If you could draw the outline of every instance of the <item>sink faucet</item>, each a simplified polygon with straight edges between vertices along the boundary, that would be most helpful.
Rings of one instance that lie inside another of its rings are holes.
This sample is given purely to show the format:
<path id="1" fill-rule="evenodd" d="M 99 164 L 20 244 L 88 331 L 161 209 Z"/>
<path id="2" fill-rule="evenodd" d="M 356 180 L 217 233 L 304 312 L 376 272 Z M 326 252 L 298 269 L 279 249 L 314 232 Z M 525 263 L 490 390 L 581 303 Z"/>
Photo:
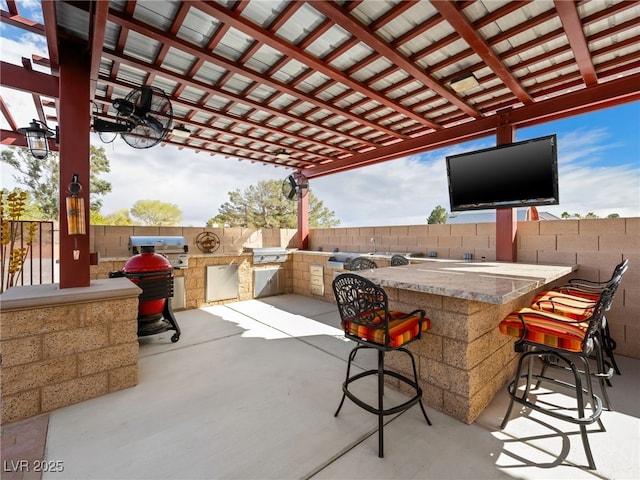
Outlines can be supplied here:
<path id="1" fill-rule="evenodd" d="M 373 242 L 373 252 L 375 255 L 376 251 L 376 247 L 375 238 L 371 238 L 370 241 L 372 244 Z"/>

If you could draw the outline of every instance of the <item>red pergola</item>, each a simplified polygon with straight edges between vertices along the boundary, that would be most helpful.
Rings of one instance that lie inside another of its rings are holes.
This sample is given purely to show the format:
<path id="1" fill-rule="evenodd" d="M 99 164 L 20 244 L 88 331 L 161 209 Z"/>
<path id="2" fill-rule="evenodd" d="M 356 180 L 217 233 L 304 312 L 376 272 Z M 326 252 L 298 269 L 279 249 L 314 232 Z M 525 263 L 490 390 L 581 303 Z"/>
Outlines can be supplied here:
<path id="1" fill-rule="evenodd" d="M 88 180 L 89 134 L 93 118 L 116 119 L 111 101 L 144 84 L 162 89 L 172 101 L 175 123 L 191 131 L 187 139 L 170 134 L 162 143 L 218 155 L 212 162 L 244 159 L 299 170 L 311 179 L 494 134 L 498 144 L 513 142 L 515 129 L 640 99 L 640 1 L 426 1 L 225 1 L 46 1 L 42 3 L 44 24 L 20 16 L 20 1 L 6 1 L 8 11 L 0 11 L 2 21 L 47 37 L 49 57 L 24 57 L 21 67 L 2 62 L 2 86 L 32 93 L 39 121 L 60 126 L 61 192 L 65 190 L 73 172 Z M 88 254 L 73 262 L 63 214 L 61 218 L 61 286 L 86 286 L 89 281 Z M 512 210 L 498 210 L 497 258 L 514 261 L 515 220 Z M 0 108 L 11 129 L 0 131 L 1 143 L 24 147 L 24 139 L 2 99 Z M 298 208 L 302 248 L 308 236 L 307 207 L 303 199 Z M 32 64 L 48 66 L 50 75 L 33 71 Z M 456 88 L 460 78 L 471 82 L 466 91 Z M 81 250 L 88 253 L 88 239 L 84 237 Z"/>

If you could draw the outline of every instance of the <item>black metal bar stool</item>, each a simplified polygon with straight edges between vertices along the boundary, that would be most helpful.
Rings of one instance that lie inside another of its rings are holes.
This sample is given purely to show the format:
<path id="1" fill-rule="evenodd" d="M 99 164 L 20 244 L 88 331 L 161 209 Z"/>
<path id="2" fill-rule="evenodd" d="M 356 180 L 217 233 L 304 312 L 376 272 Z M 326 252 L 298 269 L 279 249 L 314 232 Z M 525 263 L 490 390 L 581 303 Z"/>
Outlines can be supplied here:
<path id="1" fill-rule="evenodd" d="M 616 283 L 620 283 L 624 274 L 628 268 L 628 260 L 627 258 L 614 267 L 611 279 L 604 281 L 596 281 L 578 278 L 570 279 L 566 285 L 556 288 L 557 291 L 590 300 L 595 303 L 604 289 Z M 613 353 L 617 345 L 610 332 L 609 323 L 605 317 L 603 324 L 603 328 L 600 334 L 601 345 L 617 375 L 621 374 Z"/>
<path id="2" fill-rule="evenodd" d="M 579 425 L 582 441 L 590 469 L 596 469 L 588 439 L 586 426 L 597 422 L 602 432 L 604 427 L 600 419 L 603 407 L 602 400 L 593 392 L 589 358 L 594 351 L 598 351 L 598 332 L 601 327 L 606 307 L 612 296 L 611 289 L 604 289 L 590 317 L 582 320 L 575 320 L 560 314 L 528 308 L 523 308 L 508 315 L 499 325 L 501 333 L 518 338 L 514 346 L 520 356 L 515 377 L 508 387 L 510 402 L 502 423 L 501 428 L 505 428 L 510 418 L 514 402 L 550 416 Z M 530 396 L 531 390 L 537 390 L 543 383 L 551 388 L 555 392 L 562 390 L 575 396 L 576 408 L 569 409 L 540 400 L 536 395 Z M 573 383 L 562 378 L 549 375 L 550 366 L 559 367 L 573 376 Z M 544 366 L 538 375 L 534 373 L 534 362 L 536 358 L 542 359 Z"/>
<path id="3" fill-rule="evenodd" d="M 419 386 L 415 360 L 411 352 L 403 346 L 419 339 L 422 333 L 430 328 L 430 320 L 426 318 L 424 310 L 416 310 L 409 313 L 389 311 L 387 294 L 382 288 L 369 280 L 355 274 L 346 273 L 336 276 L 332 285 L 341 318 L 341 324 L 347 338 L 357 342 L 357 346 L 350 352 L 342 398 L 334 416 L 338 416 L 346 397 L 362 408 L 378 416 L 379 458 L 384 457 L 384 443 L 383 432 L 384 416 L 403 412 L 418 402 L 427 424 L 432 425 L 422 404 L 422 390 Z M 392 376 L 411 387 L 414 393 L 410 399 L 396 406 L 385 408 L 383 399 L 384 393 L 384 375 Z M 349 389 L 351 383 L 375 374 L 378 380 L 378 392 L 377 405 L 372 405 L 361 399 Z M 384 368 L 385 352 L 396 351 L 405 353 L 410 358 L 413 371 L 413 379 Z M 369 370 L 350 376 L 351 365 L 357 354 L 361 349 L 375 349 L 378 353 L 378 368 Z"/>
<path id="4" fill-rule="evenodd" d="M 378 268 L 376 262 L 366 257 L 355 257 L 349 264 L 349 270 L 354 271 L 372 269 Z"/>
<path id="5" fill-rule="evenodd" d="M 575 286 L 567 286 L 540 293 L 533 301 L 531 307 L 537 309 L 561 314 L 576 320 L 584 320 L 590 317 L 605 287 L 607 288 L 609 293 L 608 301 L 604 308 L 605 312 L 609 310 L 627 268 L 626 260 L 615 268 L 611 279 L 604 283 L 605 286 L 598 289 L 584 290 L 577 290 Z M 610 380 L 617 367 L 611 347 L 615 348 L 615 342 L 608 331 L 608 323 L 605 315 L 602 321 L 601 329 L 597 332 L 597 348 L 594 352 L 597 361 L 598 369 L 597 376 L 601 384 L 603 398 L 606 408 L 610 409 L 610 403 L 605 386 L 611 386 Z M 605 361 L 604 356 L 605 352 L 612 363 Z"/>
<path id="6" fill-rule="evenodd" d="M 390 262 L 391 266 L 398 266 L 407 265 L 410 263 L 408 258 L 402 255 L 398 254 L 394 254 L 391 258 Z"/>

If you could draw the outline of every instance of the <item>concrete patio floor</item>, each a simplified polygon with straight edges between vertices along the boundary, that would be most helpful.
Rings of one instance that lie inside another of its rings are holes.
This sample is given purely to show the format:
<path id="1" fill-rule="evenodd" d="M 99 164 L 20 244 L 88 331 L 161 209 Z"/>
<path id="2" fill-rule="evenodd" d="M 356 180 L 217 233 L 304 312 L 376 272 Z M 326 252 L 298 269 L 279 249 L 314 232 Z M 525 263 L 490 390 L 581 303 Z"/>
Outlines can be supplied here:
<path id="1" fill-rule="evenodd" d="M 531 479 L 640 479 L 640 369 L 640 361 L 617 356 L 623 375 L 614 377 L 610 395 L 614 409 L 602 414 L 606 433 L 591 425 L 589 438 L 598 470 L 589 471 L 577 426 L 535 413 L 521 412 L 516 408 L 504 432 L 499 427 L 507 405 L 507 392 L 501 391 L 474 424 L 468 425 L 426 406 L 433 426 L 427 426 L 417 406 L 389 420 L 385 428 L 385 459 L 377 458 L 377 419 L 347 400 L 338 418 L 334 418 L 346 369 L 346 359 L 352 345 L 342 337 L 337 310 L 333 304 L 295 295 L 284 295 L 176 313 L 183 334 L 179 342 L 171 345 L 169 333 L 141 339 L 139 385 L 49 413 L 48 428 L 42 418 L 34 420 L 46 434 L 45 460 L 62 464 L 64 471 L 44 473 L 44 479 L 307 479 L 485 479 L 508 478 Z M 11 456 L 3 445 L 3 478 L 38 478 L 6 471 Z M 362 385 L 362 394 L 375 397 L 375 381 Z M 389 402 L 400 401 L 402 394 L 389 390 L 385 395 Z M 374 360 L 364 355 L 358 358 L 360 366 Z M 20 451 L 18 439 L 12 454 Z M 20 424 L 4 427 L 3 433 Z"/>

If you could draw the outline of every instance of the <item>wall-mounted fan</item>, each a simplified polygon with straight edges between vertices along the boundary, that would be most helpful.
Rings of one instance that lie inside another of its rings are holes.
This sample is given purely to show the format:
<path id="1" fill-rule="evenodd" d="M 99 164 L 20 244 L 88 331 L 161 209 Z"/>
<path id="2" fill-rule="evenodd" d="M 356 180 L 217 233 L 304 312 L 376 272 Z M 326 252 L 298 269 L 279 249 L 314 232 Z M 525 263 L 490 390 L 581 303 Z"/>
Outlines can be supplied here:
<path id="1" fill-rule="evenodd" d="M 299 172 L 295 172 L 290 175 L 283 181 L 282 190 L 284 196 L 289 200 L 295 200 L 304 197 L 308 193 L 309 183 L 306 176 Z"/>
<path id="2" fill-rule="evenodd" d="M 112 105 L 117 112 L 116 122 L 107 121 L 96 117 L 93 122 L 93 128 L 100 136 L 103 141 L 107 142 L 112 141 L 115 135 L 119 133 L 125 142 L 132 147 L 140 149 L 152 147 L 162 141 L 166 136 L 171 128 L 173 115 L 171 103 L 164 91 L 156 87 L 148 86 L 142 86 L 131 91 L 124 99 L 120 98 L 113 99 Z"/>

